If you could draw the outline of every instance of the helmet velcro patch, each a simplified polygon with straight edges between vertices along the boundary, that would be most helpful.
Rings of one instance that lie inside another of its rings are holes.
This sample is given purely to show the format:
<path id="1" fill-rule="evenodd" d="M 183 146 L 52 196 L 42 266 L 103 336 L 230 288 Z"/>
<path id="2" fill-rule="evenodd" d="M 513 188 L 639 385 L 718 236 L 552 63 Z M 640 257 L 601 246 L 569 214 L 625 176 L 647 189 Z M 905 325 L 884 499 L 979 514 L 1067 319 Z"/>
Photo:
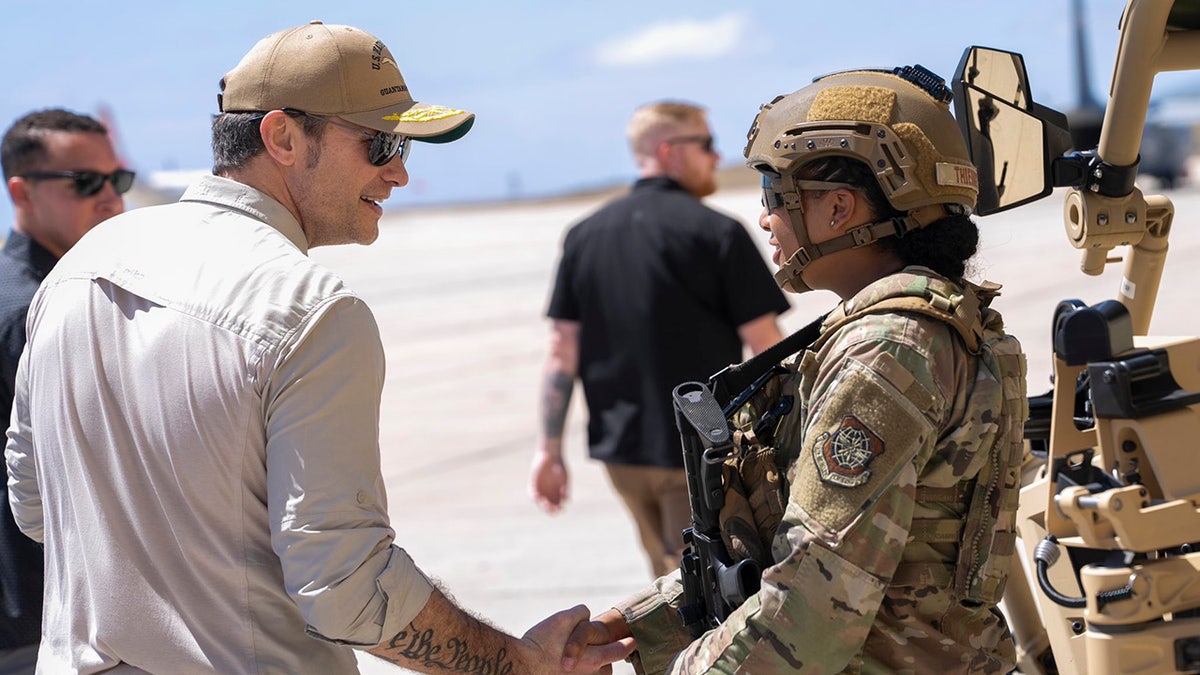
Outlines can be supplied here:
<path id="1" fill-rule="evenodd" d="M 849 120 L 867 122 L 887 125 L 891 121 L 896 101 L 896 93 L 888 88 L 870 86 L 838 86 L 827 88 L 819 92 L 814 99 L 807 115 L 807 122 L 830 120 Z"/>
<path id="2" fill-rule="evenodd" d="M 968 167 L 941 154 L 920 127 L 911 123 L 898 123 L 893 126 L 894 132 L 904 141 L 905 145 L 915 157 L 915 164 L 921 169 L 917 172 L 917 178 L 927 195 L 937 202 L 953 201 L 969 207 L 974 206 L 977 189 L 977 178 L 974 185 L 966 181 L 943 181 L 939 166 L 949 160 L 955 165 L 967 169 Z M 898 208 L 910 209 L 923 204 L 902 205 L 893 203 Z M 949 196 L 954 196 L 958 199 L 945 200 Z"/>

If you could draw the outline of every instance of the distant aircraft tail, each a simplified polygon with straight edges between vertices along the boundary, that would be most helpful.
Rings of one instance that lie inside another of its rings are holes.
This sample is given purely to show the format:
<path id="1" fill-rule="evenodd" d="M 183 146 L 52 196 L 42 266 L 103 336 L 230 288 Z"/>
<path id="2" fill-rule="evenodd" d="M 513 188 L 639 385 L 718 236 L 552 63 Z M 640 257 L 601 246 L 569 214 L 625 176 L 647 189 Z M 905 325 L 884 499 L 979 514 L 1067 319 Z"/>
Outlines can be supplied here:
<path id="1" fill-rule="evenodd" d="M 108 134 L 113 147 L 117 155 L 118 162 L 122 167 L 131 168 L 131 166 L 116 123 L 114 114 L 111 107 L 107 103 L 103 102 L 97 106 L 96 117 L 108 130 Z"/>

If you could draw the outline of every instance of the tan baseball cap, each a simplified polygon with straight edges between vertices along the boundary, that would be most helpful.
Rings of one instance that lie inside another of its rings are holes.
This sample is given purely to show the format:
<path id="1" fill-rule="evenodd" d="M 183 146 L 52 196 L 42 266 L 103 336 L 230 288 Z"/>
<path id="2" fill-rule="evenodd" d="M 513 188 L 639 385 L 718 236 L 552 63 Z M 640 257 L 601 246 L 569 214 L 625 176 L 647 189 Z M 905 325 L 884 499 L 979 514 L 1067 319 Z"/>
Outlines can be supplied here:
<path id="1" fill-rule="evenodd" d="M 217 107 L 223 112 L 267 111 L 288 108 L 318 115 L 336 116 L 371 129 L 410 136 L 418 140 L 435 143 L 450 142 L 463 136 L 473 125 L 475 114 L 459 109 L 414 101 L 395 60 L 386 46 L 375 37 L 357 28 L 314 21 L 308 24 L 272 34 L 259 41 L 221 81 Z"/>

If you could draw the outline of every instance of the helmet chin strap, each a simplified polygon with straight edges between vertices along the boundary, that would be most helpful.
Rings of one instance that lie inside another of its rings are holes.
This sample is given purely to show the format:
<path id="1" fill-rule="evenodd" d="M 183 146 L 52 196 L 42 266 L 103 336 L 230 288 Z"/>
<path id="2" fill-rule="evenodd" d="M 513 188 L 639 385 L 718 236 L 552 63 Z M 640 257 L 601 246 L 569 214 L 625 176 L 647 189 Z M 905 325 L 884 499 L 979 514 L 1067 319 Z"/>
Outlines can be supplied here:
<path id="1" fill-rule="evenodd" d="M 817 258 L 846 249 L 870 245 L 883 238 L 891 236 L 902 236 L 909 231 L 921 228 L 956 211 L 957 205 L 935 204 L 911 210 L 903 216 L 861 225 L 850 229 L 844 234 L 819 244 L 810 241 L 801 208 L 787 208 L 792 228 L 799 244 L 797 251 L 781 264 L 774 277 L 778 285 L 787 292 L 802 293 L 813 290 L 803 279 L 802 272 Z"/>
<path id="2" fill-rule="evenodd" d="M 785 205 L 791 227 L 799 245 L 797 251 L 781 264 L 778 271 L 774 275 L 777 285 L 786 292 L 797 293 L 803 293 L 814 289 L 807 285 L 802 276 L 802 272 L 816 257 L 820 257 L 822 253 L 817 245 L 813 244 L 809 239 L 804 218 L 804 212 L 800 202 L 798 193 L 792 193 L 789 197 L 795 194 L 795 202 Z"/>
<path id="3" fill-rule="evenodd" d="M 804 244 L 798 250 L 783 263 L 774 275 L 775 281 L 784 291 L 798 294 L 814 290 L 806 284 L 802 276 L 803 271 L 811 261 Z"/>

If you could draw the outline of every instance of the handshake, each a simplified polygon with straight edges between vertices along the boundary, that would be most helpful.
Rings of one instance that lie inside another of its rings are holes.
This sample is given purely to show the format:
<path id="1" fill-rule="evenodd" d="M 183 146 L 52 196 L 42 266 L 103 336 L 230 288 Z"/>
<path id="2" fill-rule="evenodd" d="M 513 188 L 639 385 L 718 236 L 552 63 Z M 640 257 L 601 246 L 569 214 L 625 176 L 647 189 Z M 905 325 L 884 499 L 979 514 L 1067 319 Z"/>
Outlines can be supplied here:
<path id="1" fill-rule="evenodd" d="M 580 605 L 556 613 L 535 625 L 519 638 L 507 635 L 459 608 L 436 587 L 425 607 L 411 623 L 389 640 L 366 651 L 393 664 L 424 673 L 467 672 L 479 675 L 534 675 L 612 673 L 611 663 L 628 657 L 635 650 L 635 643 L 623 615 L 614 608 L 593 620 L 587 607 Z"/>
<path id="2" fill-rule="evenodd" d="M 627 658 L 634 650 L 636 646 L 623 616 L 617 610 L 611 610 L 593 619 L 589 619 L 590 613 L 586 606 L 578 605 L 569 609 L 558 612 L 534 626 L 523 636 L 522 641 L 543 654 L 550 656 L 561 652 L 560 664 L 547 663 L 546 673 L 565 673 L 580 674 L 612 672 L 611 663 Z M 561 651 L 555 647 L 562 644 Z"/>

